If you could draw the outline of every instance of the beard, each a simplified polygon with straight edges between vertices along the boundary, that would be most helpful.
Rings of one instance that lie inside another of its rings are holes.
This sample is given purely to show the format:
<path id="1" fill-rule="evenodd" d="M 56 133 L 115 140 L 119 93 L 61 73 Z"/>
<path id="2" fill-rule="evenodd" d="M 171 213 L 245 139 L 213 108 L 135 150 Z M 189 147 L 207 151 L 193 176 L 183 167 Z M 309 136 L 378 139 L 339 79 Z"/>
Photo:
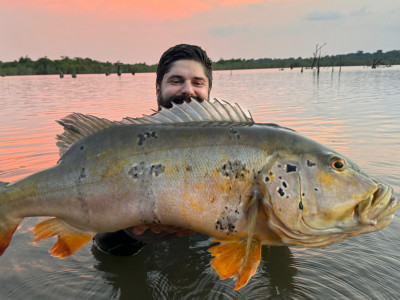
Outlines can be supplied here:
<path id="1" fill-rule="evenodd" d="M 178 105 L 183 103 L 184 102 L 189 103 L 193 99 L 199 102 L 203 102 L 205 99 L 201 97 L 195 96 L 179 95 L 175 95 L 165 99 L 160 96 L 158 100 L 159 105 L 159 109 L 161 109 L 161 107 L 167 108 L 171 108 L 173 105 L 172 103 L 178 104 Z"/>

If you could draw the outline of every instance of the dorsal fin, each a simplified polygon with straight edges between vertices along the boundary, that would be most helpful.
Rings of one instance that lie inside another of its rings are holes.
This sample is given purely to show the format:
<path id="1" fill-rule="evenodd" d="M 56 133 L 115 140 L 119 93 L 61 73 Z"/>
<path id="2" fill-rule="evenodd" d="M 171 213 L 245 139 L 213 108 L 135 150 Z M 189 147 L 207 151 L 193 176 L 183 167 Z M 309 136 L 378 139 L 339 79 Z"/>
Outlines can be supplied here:
<path id="1" fill-rule="evenodd" d="M 86 136 L 102 130 L 112 126 L 118 124 L 118 122 L 114 122 L 103 118 L 99 118 L 94 116 L 81 114 L 82 113 L 74 113 L 60 120 L 55 121 L 64 127 L 64 133 L 57 135 L 57 143 L 56 143 L 59 148 L 59 153 L 61 157 L 72 145 Z"/>
<path id="2" fill-rule="evenodd" d="M 216 99 L 212 102 L 206 100 L 199 102 L 193 98 L 189 103 L 185 102 L 181 104 L 173 104 L 173 107 L 168 109 L 164 108 L 152 115 L 144 115 L 139 118 L 135 118 L 127 117 L 122 120 L 122 123 L 127 124 L 146 124 L 150 123 L 157 124 L 172 124 L 183 123 L 212 122 L 235 123 L 235 125 L 250 125 L 255 123 L 251 116 L 247 116 L 239 106 L 238 104 L 233 105 L 227 102 Z"/>
<path id="3" fill-rule="evenodd" d="M 201 102 L 193 99 L 189 103 L 175 104 L 169 109 L 164 108 L 152 115 L 143 115 L 143 117 L 137 118 L 126 117 L 122 121 L 118 122 L 79 113 L 74 113 L 56 122 L 64 127 L 64 133 L 57 135 L 57 145 L 61 157 L 72 145 L 80 140 L 84 137 L 112 126 L 124 124 L 162 124 L 201 123 L 203 122 L 242 125 L 251 125 L 255 123 L 252 117 L 245 114 L 238 104 L 233 105 L 227 102 L 216 99 L 212 102 L 205 100 Z"/>

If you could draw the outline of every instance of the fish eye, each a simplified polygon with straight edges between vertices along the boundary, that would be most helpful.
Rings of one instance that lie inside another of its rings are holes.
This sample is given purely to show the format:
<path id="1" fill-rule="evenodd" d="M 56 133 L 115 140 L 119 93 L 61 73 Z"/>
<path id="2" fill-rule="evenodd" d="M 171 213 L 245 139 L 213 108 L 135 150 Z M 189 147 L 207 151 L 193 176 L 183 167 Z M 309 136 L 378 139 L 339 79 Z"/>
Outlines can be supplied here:
<path id="1" fill-rule="evenodd" d="M 330 166 L 335 170 L 341 172 L 345 170 L 345 163 L 343 159 L 336 157 L 332 157 L 330 161 Z"/>

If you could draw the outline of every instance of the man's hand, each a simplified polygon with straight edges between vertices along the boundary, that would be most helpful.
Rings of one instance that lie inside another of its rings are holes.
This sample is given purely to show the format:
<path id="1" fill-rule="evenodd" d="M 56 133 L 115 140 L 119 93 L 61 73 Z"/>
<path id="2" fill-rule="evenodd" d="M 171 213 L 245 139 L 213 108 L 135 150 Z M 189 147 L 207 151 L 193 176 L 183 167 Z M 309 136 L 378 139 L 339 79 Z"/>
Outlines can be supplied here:
<path id="1" fill-rule="evenodd" d="M 175 237 L 181 237 L 196 233 L 195 231 L 187 229 L 174 226 L 166 225 L 139 225 L 123 230 L 134 239 L 147 243 L 152 242 L 156 242 L 166 240 Z"/>

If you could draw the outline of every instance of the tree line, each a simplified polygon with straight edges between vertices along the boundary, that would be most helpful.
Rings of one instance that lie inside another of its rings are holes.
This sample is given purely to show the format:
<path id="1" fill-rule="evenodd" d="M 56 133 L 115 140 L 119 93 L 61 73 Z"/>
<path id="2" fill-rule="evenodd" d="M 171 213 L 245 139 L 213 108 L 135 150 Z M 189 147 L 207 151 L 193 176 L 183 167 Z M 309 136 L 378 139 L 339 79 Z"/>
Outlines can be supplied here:
<path id="1" fill-rule="evenodd" d="M 146 63 L 126 64 L 119 62 L 114 63 L 97 61 L 89 58 L 70 58 L 66 56 L 60 59 L 52 60 L 46 57 L 40 58 L 35 61 L 26 56 L 11 62 L 4 62 L 0 61 L 0 76 L 21 75 L 36 75 L 59 74 L 85 74 L 136 73 L 155 72 L 158 64 L 148 65 Z M 384 65 L 388 66 L 393 65 L 400 65 L 400 50 L 396 50 L 385 52 L 379 50 L 373 53 L 365 53 L 361 51 L 353 53 L 338 55 L 328 55 L 319 57 L 319 67 L 346 66 L 376 66 Z M 300 57 L 296 58 L 273 59 L 269 58 L 251 59 L 221 59 L 213 63 L 213 70 L 220 70 L 252 69 L 273 68 L 310 68 L 314 65 L 315 57 L 305 58 Z"/>

